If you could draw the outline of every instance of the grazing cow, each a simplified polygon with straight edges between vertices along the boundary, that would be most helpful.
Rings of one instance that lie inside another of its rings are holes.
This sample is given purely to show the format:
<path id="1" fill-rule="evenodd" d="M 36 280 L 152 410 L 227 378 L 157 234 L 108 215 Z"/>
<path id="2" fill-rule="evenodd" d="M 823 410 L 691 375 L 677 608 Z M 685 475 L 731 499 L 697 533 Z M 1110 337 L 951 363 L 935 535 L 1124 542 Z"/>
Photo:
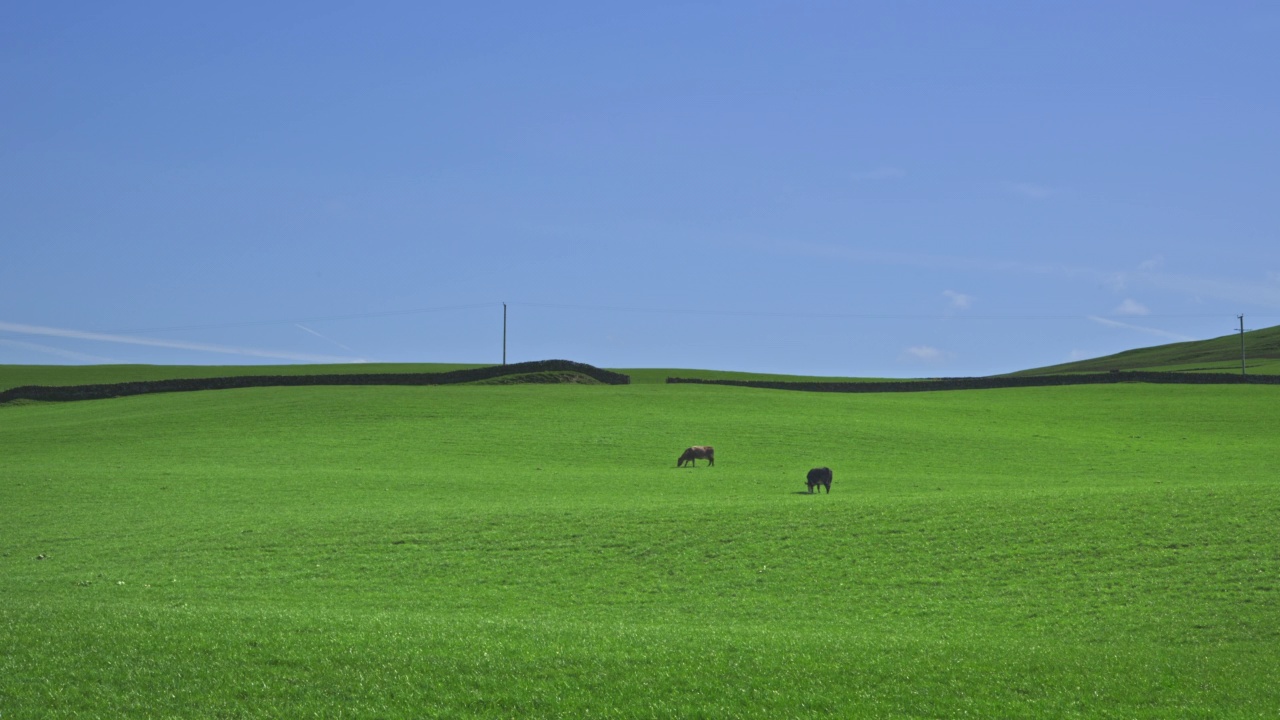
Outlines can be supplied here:
<path id="1" fill-rule="evenodd" d="M 808 493 L 813 494 L 817 486 L 824 486 L 829 495 L 833 476 L 832 469 L 825 467 L 811 469 L 808 473 L 807 478 Z"/>
<path id="2" fill-rule="evenodd" d="M 710 446 L 693 446 L 686 449 L 678 459 L 677 467 L 681 467 L 687 462 L 696 467 L 696 459 L 708 459 L 709 465 L 714 466 L 714 449 Z"/>

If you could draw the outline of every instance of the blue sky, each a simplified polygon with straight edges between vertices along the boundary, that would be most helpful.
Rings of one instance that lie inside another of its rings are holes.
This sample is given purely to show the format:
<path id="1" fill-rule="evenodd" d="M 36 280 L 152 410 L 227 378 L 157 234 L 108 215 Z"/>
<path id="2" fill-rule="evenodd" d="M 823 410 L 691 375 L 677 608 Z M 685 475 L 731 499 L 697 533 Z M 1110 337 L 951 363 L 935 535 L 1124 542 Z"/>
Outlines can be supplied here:
<path id="1" fill-rule="evenodd" d="M 1241 313 L 1250 329 L 1280 324 L 1280 5 L 1269 2 L 739 2 L 581 3 L 7 3 L 0 10 L 0 363 L 500 362 L 503 303 L 508 303 L 508 360 L 564 358 L 610 367 L 682 367 L 886 377 L 986 375 L 1234 331 Z"/>

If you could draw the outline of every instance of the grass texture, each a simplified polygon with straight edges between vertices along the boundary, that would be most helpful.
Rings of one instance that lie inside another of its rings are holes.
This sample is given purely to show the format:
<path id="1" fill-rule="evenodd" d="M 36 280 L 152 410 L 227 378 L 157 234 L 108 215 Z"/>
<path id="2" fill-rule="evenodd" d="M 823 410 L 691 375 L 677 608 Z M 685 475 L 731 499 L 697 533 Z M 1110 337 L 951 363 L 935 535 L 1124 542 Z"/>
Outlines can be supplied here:
<path id="1" fill-rule="evenodd" d="M 571 385 L 280 388 L 157 395 L 78 403 L 0 406 L 0 714 L 10 718 L 896 717 L 1268 718 L 1280 704 L 1279 447 L 1274 439 L 1280 387 L 1123 385 L 915 394 L 843 395 L 641 383 L 622 387 Z M 676 469 L 676 456 L 691 443 L 715 445 L 718 464 Z M 831 495 L 804 494 L 805 471 L 822 464 L 836 473 Z"/>

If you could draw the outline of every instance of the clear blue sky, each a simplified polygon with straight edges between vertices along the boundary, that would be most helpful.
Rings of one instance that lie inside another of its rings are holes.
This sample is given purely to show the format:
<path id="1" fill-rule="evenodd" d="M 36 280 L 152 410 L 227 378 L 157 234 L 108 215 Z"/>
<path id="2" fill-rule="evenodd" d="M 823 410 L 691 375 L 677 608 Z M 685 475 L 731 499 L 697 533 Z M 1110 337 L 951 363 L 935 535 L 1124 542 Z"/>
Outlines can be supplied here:
<path id="1" fill-rule="evenodd" d="M 1173 341 L 1230 335 L 1242 313 L 1250 329 L 1280 324 L 1280 4 L 1272 2 L 544 2 L 6 3 L 0 10 L 0 363 L 238 363 L 353 361 L 499 362 L 504 301 L 509 304 L 508 360 L 564 358 L 610 367 L 690 367 L 863 376 L 988 375 Z"/>

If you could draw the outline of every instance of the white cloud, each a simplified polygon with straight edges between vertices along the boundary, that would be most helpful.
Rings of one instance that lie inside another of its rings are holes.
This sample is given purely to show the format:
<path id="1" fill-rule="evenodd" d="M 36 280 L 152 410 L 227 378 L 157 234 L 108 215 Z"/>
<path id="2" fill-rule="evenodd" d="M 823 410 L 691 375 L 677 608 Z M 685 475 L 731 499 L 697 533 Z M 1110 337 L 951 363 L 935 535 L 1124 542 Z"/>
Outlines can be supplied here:
<path id="1" fill-rule="evenodd" d="M 974 297 L 969 295 L 950 290 L 943 291 L 944 296 L 949 299 L 952 308 L 956 309 L 965 310 L 970 308 L 974 301 Z"/>
<path id="2" fill-rule="evenodd" d="M 172 341 L 136 336 L 108 334 L 68 329 L 26 325 L 0 321 L 0 331 L 26 335 L 44 336 L 120 344 L 138 345 L 213 353 L 320 363 L 340 363 L 365 362 L 365 360 L 357 358 L 305 354 L 260 349 L 232 347 L 180 341 Z"/>
<path id="3" fill-rule="evenodd" d="M 1150 314 L 1149 308 L 1132 299 L 1126 299 L 1112 311 L 1117 315 L 1142 316 Z"/>
<path id="4" fill-rule="evenodd" d="M 1074 362 L 1093 358 L 1097 354 L 1086 351 L 1077 349 L 1073 349 L 1068 355 L 1067 362 Z"/>
<path id="5" fill-rule="evenodd" d="M 940 362 L 947 359 L 948 355 L 937 348 L 930 346 L 922 345 L 918 345 L 907 348 L 904 352 L 903 357 L 907 359 L 926 362 Z"/>
<path id="6" fill-rule="evenodd" d="M 882 166 L 874 169 L 856 172 L 852 173 L 851 176 L 854 180 L 865 181 L 886 180 L 899 179 L 906 177 L 906 171 L 900 168 L 889 166 Z"/>
<path id="7" fill-rule="evenodd" d="M 1110 327 L 1135 331 L 1181 342 L 1196 340 L 1196 338 L 1153 328 L 1134 325 L 1096 316 L 1089 316 L 1088 320 Z"/>
<path id="8" fill-rule="evenodd" d="M 1139 270 L 1143 272 L 1153 272 L 1159 270 L 1164 267 L 1165 262 L 1163 255 L 1158 255 L 1139 264 Z"/>

